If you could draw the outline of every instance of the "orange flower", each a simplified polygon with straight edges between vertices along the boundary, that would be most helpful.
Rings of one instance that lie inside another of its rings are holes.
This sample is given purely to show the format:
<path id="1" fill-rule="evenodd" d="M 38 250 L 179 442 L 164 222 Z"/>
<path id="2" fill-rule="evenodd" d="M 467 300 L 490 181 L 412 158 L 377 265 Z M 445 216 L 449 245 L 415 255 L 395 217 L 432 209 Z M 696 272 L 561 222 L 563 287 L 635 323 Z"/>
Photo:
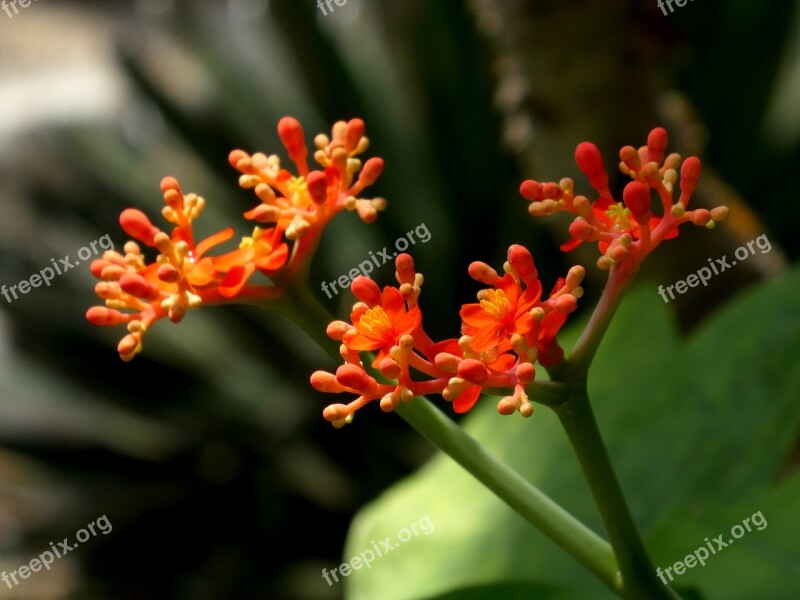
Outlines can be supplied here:
<path id="1" fill-rule="evenodd" d="M 510 349 L 510 338 L 516 334 L 526 334 L 533 328 L 534 320 L 530 312 L 540 298 L 541 286 L 528 287 L 524 291 L 519 283 L 509 273 L 495 281 L 494 289 L 484 290 L 479 296 L 480 302 L 475 304 L 465 304 L 459 312 L 463 322 L 462 334 L 473 336 L 472 347 L 478 353 L 497 347 L 502 352 Z"/>
<path id="2" fill-rule="evenodd" d="M 332 404 L 323 411 L 323 416 L 337 427 L 351 422 L 356 411 L 379 398 L 381 408 L 388 412 L 417 395 L 440 394 L 459 414 L 473 409 L 483 391 L 513 388 L 512 395 L 503 397 L 498 404 L 498 412 L 506 415 L 518 412 L 527 418 L 534 412 L 524 389 L 534 381 L 537 356 L 546 367 L 556 364 L 564 357 L 554 337 L 568 316 L 576 307 L 584 272 L 583 267 L 573 267 L 565 278 L 560 279 L 547 300 L 541 300 L 542 287 L 529 251 L 521 246 L 510 246 L 503 278 L 485 263 L 475 262 L 469 266 L 470 275 L 479 282 L 493 286 L 478 293 L 479 303 L 466 305 L 461 309 L 463 336 L 458 339 L 449 339 L 434 343 L 423 330 L 418 302 L 423 278 L 415 269 L 410 255 L 402 254 L 396 258 L 396 277 L 400 288 L 386 287 L 382 293 L 376 283 L 365 277 L 356 277 L 350 288 L 360 301 L 354 305 L 350 323 L 335 321 L 326 329 L 329 337 L 342 342 L 341 354 L 345 361 L 335 374 L 317 370 L 310 379 L 316 390 L 331 393 L 354 393 L 359 396 L 348 404 Z M 358 352 L 378 350 L 378 355 L 371 363 L 389 383 L 380 383 L 366 371 Z M 428 378 L 420 382 L 417 373 Z"/>
<path id="3" fill-rule="evenodd" d="M 329 220 L 342 210 L 355 211 L 364 222 L 373 222 L 377 217 L 377 212 L 387 207 L 384 198 L 369 199 L 359 198 L 364 189 L 375 182 L 383 170 L 384 163 L 381 158 L 373 157 L 362 163 L 358 156 L 368 148 L 369 141 L 365 134 L 365 126 L 361 118 L 338 122 L 332 127 L 332 137 L 321 134 L 315 138 L 316 150 L 313 157 L 323 170 L 310 170 L 307 161 L 308 153 L 301 124 L 292 117 L 284 117 L 278 124 L 279 136 L 296 168 L 296 175 L 281 167 L 280 159 L 276 156 L 257 153 L 250 155 L 242 150 L 233 150 L 229 156 L 229 163 L 242 174 L 238 181 L 243 188 L 253 188 L 262 204 L 244 213 L 246 218 L 265 223 L 270 223 L 285 231 L 287 239 L 299 241 L 299 251 L 301 255 L 315 249 L 322 231 Z"/>
<path id="4" fill-rule="evenodd" d="M 243 238 L 239 248 L 218 256 L 206 256 L 210 249 L 233 238 L 233 228 L 228 228 L 196 244 L 192 224 L 204 207 L 206 201 L 195 194 L 184 194 L 176 180 L 169 176 L 160 182 L 165 204 L 162 214 L 174 227 L 169 235 L 154 226 L 142 212 L 129 208 L 120 215 L 120 225 L 132 238 L 159 251 L 155 262 L 147 264 L 137 242 L 127 242 L 124 255 L 112 250 L 91 265 L 91 271 L 100 280 L 95 291 L 106 304 L 88 309 L 86 318 L 95 325 L 127 324 L 128 332 L 118 346 L 119 355 L 127 362 L 142 350 L 142 336 L 152 324 L 165 317 L 179 323 L 187 310 L 205 305 L 236 302 L 263 304 L 279 297 L 293 281 L 304 275 L 324 225 L 342 209 L 355 210 L 364 221 L 372 221 L 385 206 L 384 199 L 365 200 L 356 198 L 366 186 L 374 183 L 384 166 L 381 158 L 371 158 L 363 166 L 355 156 L 364 152 L 368 145 L 363 121 L 356 119 L 334 125 L 332 142 L 325 136 L 318 136 L 316 158 L 325 171 L 309 171 L 306 160 L 307 152 L 300 123 L 288 116 L 278 124 L 278 133 L 298 171 L 297 177 L 281 168 L 279 157 L 233 151 L 230 156 L 231 163 L 242 172 L 239 183 L 244 187 L 254 187 L 263 204 L 245 215 L 249 218 L 276 225 L 266 229 L 255 227 L 252 236 Z M 248 285 L 248 280 L 256 270 L 270 277 L 271 285 Z"/>
<path id="5" fill-rule="evenodd" d="M 606 270 L 629 258 L 634 268 L 663 241 L 677 237 L 680 224 L 688 222 L 709 228 L 728 217 L 728 208 L 723 206 L 709 210 L 701 208 L 690 211 L 686 209 L 700 179 L 701 165 L 699 158 L 690 157 L 683 161 L 679 154 L 666 155 L 665 151 L 668 144 L 668 133 L 660 126 L 650 132 L 646 145 L 636 149 L 629 145 L 620 150 L 620 171 L 633 180 L 624 187 L 623 202 L 616 201 L 609 188 L 609 179 L 599 149 L 591 142 L 583 142 L 576 147 L 575 161 L 599 196 L 593 203 L 583 196 L 575 196 L 573 180 L 566 178 L 557 183 L 542 183 L 528 179 L 520 185 L 520 194 L 530 202 L 529 211 L 533 216 L 546 216 L 561 212 L 571 212 L 577 216 L 568 229 L 572 239 L 561 246 L 562 251 L 570 251 L 585 242 L 597 242 L 602 256 L 598 259 L 598 267 Z M 663 210 L 663 217 L 653 216 L 651 209 L 651 191 L 655 191 Z M 679 177 L 677 169 L 680 165 L 680 197 L 674 202 L 674 189 Z"/>
<path id="6" fill-rule="evenodd" d="M 124 255 L 112 250 L 91 264 L 91 272 L 101 281 L 95 288 L 98 296 L 105 301 L 105 306 L 94 306 L 87 311 L 87 320 L 96 325 L 127 324 L 128 333 L 119 344 L 118 350 L 122 360 L 129 361 L 142 349 L 142 336 L 154 323 L 165 317 L 176 323 L 181 321 L 187 310 L 209 304 L 218 304 L 235 297 L 240 301 L 250 298 L 266 298 L 273 292 L 261 286 L 245 289 L 246 280 L 256 267 L 268 272 L 281 268 L 286 262 L 288 249 L 285 243 L 277 243 L 281 232 L 269 230 L 261 241 L 258 229 L 254 237 L 260 239 L 245 238 L 242 249 L 217 257 L 207 257 L 206 253 L 214 247 L 229 240 L 234 235 L 231 227 L 195 244 L 192 223 L 204 207 L 204 200 L 193 194 L 184 194 L 176 180 L 169 177 L 163 180 L 161 186 L 167 206 L 164 211 L 165 218 L 176 225 L 170 235 L 158 229 L 139 210 L 127 209 L 120 216 L 121 227 L 130 235 L 146 245 L 157 249 L 159 254 L 155 262 L 147 265 L 138 243 L 131 241 L 125 244 Z"/>
<path id="7" fill-rule="evenodd" d="M 348 349 L 356 351 L 379 351 L 373 365 L 378 365 L 382 359 L 386 357 L 393 346 L 397 346 L 401 337 L 405 335 L 411 335 L 419 326 L 421 322 L 421 311 L 417 306 L 407 309 L 402 295 L 397 288 L 386 286 L 381 295 L 379 303 L 372 307 L 362 303 L 356 304 L 350 318 L 355 328 L 349 330 L 342 338 L 342 342 Z"/>

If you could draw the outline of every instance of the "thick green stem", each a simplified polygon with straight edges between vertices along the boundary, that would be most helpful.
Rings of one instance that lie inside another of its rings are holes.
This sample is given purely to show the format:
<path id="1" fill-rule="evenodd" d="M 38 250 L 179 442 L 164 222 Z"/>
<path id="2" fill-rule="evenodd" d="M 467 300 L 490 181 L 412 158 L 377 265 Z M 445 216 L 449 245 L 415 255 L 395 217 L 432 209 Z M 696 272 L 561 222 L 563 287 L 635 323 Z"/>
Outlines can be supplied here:
<path id="1" fill-rule="evenodd" d="M 560 420 L 576 453 L 610 539 L 622 574 L 622 597 L 638 600 L 675 600 L 680 598 L 676 593 L 657 578 L 655 570 L 641 539 L 613 468 L 590 405 L 584 379 L 576 386 L 572 387 L 567 401 L 553 408 Z"/>
<path id="2" fill-rule="evenodd" d="M 618 567 L 609 544 L 567 512 L 542 492 L 489 452 L 477 441 L 423 397 L 417 397 L 409 403 L 400 405 L 396 411 L 402 418 L 437 447 L 454 460 L 519 514 L 575 558 L 614 591 L 619 593 L 621 584 Z"/>
<path id="3" fill-rule="evenodd" d="M 417 397 L 410 402 L 401 404 L 396 410 L 397 414 L 438 448 L 454 460 L 513 509 L 571 555 L 621 597 L 622 583 L 618 566 L 610 545 L 491 453 L 425 398 Z M 325 309 L 305 288 L 293 288 L 273 307 L 287 315 L 334 357 L 338 358 L 334 343 L 324 335 L 326 325 L 332 319 Z"/>

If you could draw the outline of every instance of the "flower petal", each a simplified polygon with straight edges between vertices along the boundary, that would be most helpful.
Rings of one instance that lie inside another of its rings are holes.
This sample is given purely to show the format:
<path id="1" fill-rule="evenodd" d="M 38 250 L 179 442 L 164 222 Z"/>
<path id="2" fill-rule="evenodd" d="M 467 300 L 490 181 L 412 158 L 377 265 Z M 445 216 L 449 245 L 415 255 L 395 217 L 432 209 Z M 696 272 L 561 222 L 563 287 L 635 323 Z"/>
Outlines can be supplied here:
<path id="1" fill-rule="evenodd" d="M 477 385 L 473 385 L 469 387 L 456 398 L 453 404 L 454 410 L 457 413 L 462 414 L 467 412 L 476 404 L 481 392 L 481 387 Z"/>

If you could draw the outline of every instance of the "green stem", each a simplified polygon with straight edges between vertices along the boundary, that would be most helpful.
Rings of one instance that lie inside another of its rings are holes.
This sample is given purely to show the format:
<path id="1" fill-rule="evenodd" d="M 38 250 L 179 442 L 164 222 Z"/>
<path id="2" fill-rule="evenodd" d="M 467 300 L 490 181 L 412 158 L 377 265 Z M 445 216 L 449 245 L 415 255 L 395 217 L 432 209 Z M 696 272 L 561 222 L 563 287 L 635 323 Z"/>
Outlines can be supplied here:
<path id="1" fill-rule="evenodd" d="M 570 369 L 574 372 L 586 371 L 590 365 L 604 335 L 622 299 L 624 293 L 634 276 L 626 261 L 613 268 L 603 292 L 587 325 L 569 356 L 568 361 Z M 559 378 L 564 377 L 556 370 L 552 375 Z"/>
<path id="2" fill-rule="evenodd" d="M 551 377 L 570 386 L 564 403 L 550 406 L 558 416 L 575 451 L 610 539 L 621 570 L 624 597 L 633 599 L 676 600 L 680 597 L 669 587 L 659 580 L 636 527 L 626 500 L 615 473 L 589 401 L 587 387 L 588 370 L 595 355 L 627 288 L 638 270 L 638 263 L 626 261 L 613 268 L 599 301 L 586 327 L 567 360 L 550 371 Z"/>
<path id="3" fill-rule="evenodd" d="M 610 539 L 621 570 L 623 597 L 638 600 L 679 600 L 680 596 L 659 580 L 639 534 L 612 465 L 589 402 L 585 378 L 577 386 L 573 387 L 566 402 L 553 408 L 560 420 L 576 453 Z"/>
<path id="4" fill-rule="evenodd" d="M 443 452 L 448 455 L 513 509 L 576 559 L 615 592 L 619 593 L 621 585 L 618 566 L 608 543 L 576 519 L 542 492 L 497 458 L 425 398 L 417 397 L 409 403 L 402 404 L 395 410 L 402 418 Z"/>
<path id="5" fill-rule="evenodd" d="M 425 398 L 418 397 L 397 407 L 396 413 L 438 448 L 454 460 L 513 509 L 571 555 L 621 597 L 622 583 L 618 566 L 611 546 L 604 540 L 491 453 Z M 325 327 L 333 318 L 307 289 L 298 287 L 290 290 L 273 307 L 287 315 L 334 358 L 340 358 L 333 342 L 325 336 Z"/>

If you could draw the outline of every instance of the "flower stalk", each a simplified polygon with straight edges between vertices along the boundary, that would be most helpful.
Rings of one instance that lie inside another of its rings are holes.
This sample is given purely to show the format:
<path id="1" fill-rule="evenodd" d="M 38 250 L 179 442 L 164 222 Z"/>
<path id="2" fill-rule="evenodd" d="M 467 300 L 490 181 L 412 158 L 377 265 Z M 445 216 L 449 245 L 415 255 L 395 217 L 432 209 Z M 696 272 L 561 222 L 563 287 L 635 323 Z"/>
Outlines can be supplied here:
<path id="1" fill-rule="evenodd" d="M 589 401 L 585 378 L 571 387 L 567 401 L 553 408 L 565 430 L 578 459 L 611 542 L 621 573 L 620 587 L 617 591 L 622 598 L 657 600 L 676 600 L 680 597 L 669 587 L 664 585 L 656 576 L 656 572 L 638 532 L 623 492 L 613 468 Z"/>

